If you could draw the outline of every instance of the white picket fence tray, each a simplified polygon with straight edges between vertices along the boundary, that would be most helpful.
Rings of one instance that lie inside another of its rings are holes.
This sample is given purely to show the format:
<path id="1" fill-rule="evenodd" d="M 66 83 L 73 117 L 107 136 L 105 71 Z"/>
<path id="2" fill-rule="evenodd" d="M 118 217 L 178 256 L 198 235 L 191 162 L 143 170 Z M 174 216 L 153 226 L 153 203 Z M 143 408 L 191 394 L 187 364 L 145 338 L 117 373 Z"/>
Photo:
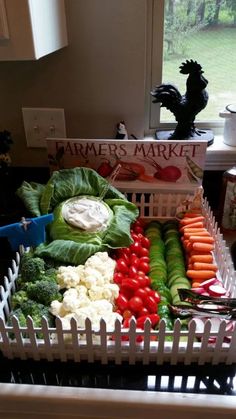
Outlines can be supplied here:
<path id="1" fill-rule="evenodd" d="M 176 320 L 172 331 L 166 331 L 164 319 L 160 322 L 158 331 L 151 330 L 150 324 L 147 322 L 143 331 L 136 329 L 135 319 L 131 321 L 129 330 L 121 329 L 121 324 L 117 319 L 114 330 L 107 330 L 105 321 L 101 321 L 99 330 L 94 331 L 88 318 L 85 329 L 77 329 L 76 321 L 72 318 L 70 330 L 63 330 L 61 321 L 57 317 L 55 328 L 49 328 L 46 319 L 42 319 L 42 328 L 35 328 L 30 318 L 27 319 L 27 327 L 19 327 L 18 321 L 13 319 L 13 326 L 7 326 L 7 321 L 10 311 L 10 299 L 16 288 L 20 259 L 20 254 L 16 253 L 16 259 L 12 261 L 12 266 L 8 270 L 8 274 L 4 279 L 4 285 L 0 287 L 0 349 L 7 358 L 19 358 L 23 360 L 30 358 L 36 360 L 45 359 L 49 361 L 58 360 L 65 362 L 69 360 L 80 362 L 85 360 L 91 363 L 99 361 L 103 364 L 113 363 L 118 364 L 125 362 L 130 364 L 141 363 L 145 365 L 152 363 L 161 364 L 168 362 L 174 365 L 181 362 L 187 365 L 194 363 L 202 364 L 206 363 L 217 364 L 222 363 L 231 364 L 236 362 L 236 326 L 228 332 L 226 320 L 222 320 L 217 335 L 210 319 L 205 323 L 204 329 L 199 333 L 195 320 L 190 321 L 188 331 L 182 331 L 180 321 Z M 139 207 L 141 217 L 147 220 L 156 219 L 170 219 L 175 216 L 176 210 L 183 200 L 192 198 L 185 194 L 155 194 L 131 193 L 126 196 Z M 203 209 L 206 219 L 206 225 L 209 231 L 215 238 L 215 258 L 219 268 L 219 272 L 225 287 L 230 291 L 232 297 L 236 297 L 236 276 L 229 250 L 218 227 L 207 200 L 203 201 Z M 141 333 L 144 338 L 143 342 L 137 342 L 137 337 Z M 37 332 L 43 333 L 43 339 L 37 339 Z M 121 340 L 124 335 L 129 337 L 128 341 Z M 210 343 L 212 336 L 216 337 L 215 343 Z M 172 336 L 171 340 L 166 338 Z"/>

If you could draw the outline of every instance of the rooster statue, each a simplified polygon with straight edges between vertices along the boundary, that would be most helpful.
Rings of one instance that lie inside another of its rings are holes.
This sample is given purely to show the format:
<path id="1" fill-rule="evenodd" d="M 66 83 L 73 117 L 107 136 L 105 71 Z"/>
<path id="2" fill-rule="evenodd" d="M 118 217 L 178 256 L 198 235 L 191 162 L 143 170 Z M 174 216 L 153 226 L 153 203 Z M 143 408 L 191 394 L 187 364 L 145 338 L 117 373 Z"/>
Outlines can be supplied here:
<path id="1" fill-rule="evenodd" d="M 173 113 L 177 122 L 177 125 L 174 131 L 171 135 L 169 139 L 180 140 L 192 139 L 196 135 L 200 136 L 204 131 L 197 130 L 194 124 L 194 121 L 197 114 L 206 107 L 208 100 L 208 94 L 205 89 L 208 83 L 206 79 L 203 75 L 203 71 L 201 65 L 191 59 L 192 60 L 185 60 L 180 67 L 180 74 L 189 74 L 186 83 L 186 93 L 182 96 L 177 88 L 171 84 L 162 84 L 155 87 L 151 94 L 154 98 L 153 103 L 160 103 L 161 107 L 165 107 Z"/>

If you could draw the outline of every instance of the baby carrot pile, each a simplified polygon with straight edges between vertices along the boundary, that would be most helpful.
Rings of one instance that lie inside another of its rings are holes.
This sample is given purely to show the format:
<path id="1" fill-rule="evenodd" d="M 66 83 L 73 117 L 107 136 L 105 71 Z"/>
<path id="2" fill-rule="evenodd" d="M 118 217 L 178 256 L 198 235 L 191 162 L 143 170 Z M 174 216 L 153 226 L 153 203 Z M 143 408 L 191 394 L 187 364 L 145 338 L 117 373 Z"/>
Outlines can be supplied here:
<path id="1" fill-rule="evenodd" d="M 216 277 L 216 273 L 218 269 L 213 259 L 213 252 L 215 244 L 215 240 L 214 239 L 207 230 L 205 226 L 205 219 L 202 214 L 192 213 L 188 212 L 180 221 L 180 230 L 182 237 L 183 246 L 186 252 L 187 260 L 187 276 L 192 282 L 192 288 L 199 288 L 204 281 Z"/>

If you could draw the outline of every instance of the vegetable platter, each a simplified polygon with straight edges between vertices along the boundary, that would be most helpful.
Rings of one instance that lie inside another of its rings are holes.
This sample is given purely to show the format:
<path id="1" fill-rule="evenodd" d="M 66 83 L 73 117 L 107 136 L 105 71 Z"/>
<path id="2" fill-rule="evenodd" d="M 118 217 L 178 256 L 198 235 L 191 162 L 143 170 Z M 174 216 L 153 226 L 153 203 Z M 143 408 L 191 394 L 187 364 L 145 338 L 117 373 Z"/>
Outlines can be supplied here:
<path id="1" fill-rule="evenodd" d="M 183 314 L 191 312 L 188 300 L 183 301 L 179 288 L 190 298 L 195 287 L 200 299 L 194 307 L 197 311 L 201 305 L 201 299 L 228 297 L 234 302 L 236 278 L 231 256 L 206 199 L 201 199 L 201 214 L 192 215 L 199 224 L 204 218 L 204 227 L 194 227 L 206 243 L 211 251 L 211 257 L 205 252 L 205 256 L 199 260 L 195 252 L 187 253 L 188 242 L 199 244 L 199 236 L 192 235 L 189 241 L 186 229 L 192 224 L 187 215 L 176 223 L 176 209 L 193 200 L 193 195 L 175 194 L 134 193 L 127 190 L 125 196 L 111 187 L 106 200 L 109 225 L 123 244 L 112 245 L 107 226 L 98 233 L 94 244 L 99 247 L 91 250 L 91 233 L 88 234 L 88 248 L 83 244 L 75 254 L 81 259 L 65 264 L 72 247 L 65 248 L 63 236 L 53 238 L 62 241 L 61 256 L 64 261 L 57 270 L 57 280 L 59 289 L 55 289 L 55 283 L 49 290 L 47 281 L 54 272 L 52 267 L 34 266 L 35 272 L 42 270 L 45 276 L 41 283 L 28 280 L 23 261 L 31 257 L 30 250 L 21 248 L 11 266 L 0 290 L 0 349 L 7 358 L 60 360 L 64 362 L 70 360 L 119 364 L 124 363 L 161 364 L 165 362 L 190 364 L 219 363 L 231 364 L 236 362 L 236 330 L 233 316 L 229 319 L 229 314 L 219 315 L 219 305 L 205 303 L 206 313 L 194 314 L 186 319 Z M 50 180 L 49 189 L 26 185 L 25 194 L 30 194 L 33 210 L 35 216 L 41 215 L 42 203 L 48 211 L 58 211 L 62 192 Z M 33 299 L 41 298 L 38 308 L 51 304 L 51 314 L 55 314 L 54 323 L 50 322 L 46 312 L 42 311 L 43 318 L 37 323 L 35 311 L 28 311 L 24 325 L 20 324 L 20 316 L 11 315 L 13 306 L 18 306 L 20 300 L 29 308 L 28 301 L 24 302 L 25 297 Z M 124 211 L 123 215 L 126 225 L 119 226 L 109 211 L 114 203 L 116 211 Z M 59 213 L 51 231 L 68 235 L 67 224 L 57 225 L 62 220 Z M 83 320 L 80 324 L 73 311 L 75 295 L 79 291 L 85 302 L 74 310 Z M 213 268 L 215 278 L 209 285 L 206 272 Z M 40 259 L 45 250 L 44 244 L 35 257 Z M 94 306 L 98 311 L 89 316 L 87 310 Z M 74 287 L 75 276 L 81 278 L 79 287 Z M 168 316 L 171 309 L 177 309 L 176 317 Z M 67 194 L 61 199 L 67 203 L 72 197 Z M 132 253 L 127 264 L 124 260 L 128 251 Z M 80 193 L 88 199 L 88 187 Z M 45 193 L 40 207 L 38 203 L 43 189 Z M 95 174 L 92 184 L 99 188 Z M 96 286 L 92 287 L 90 282 L 97 278 Z M 125 228 L 124 238 L 118 228 Z M 181 233 L 183 245 L 177 237 Z M 62 289 L 66 289 L 63 296 L 59 295 Z M 54 255 L 55 250 L 52 245 L 50 249 Z M 138 246 L 136 239 L 137 234 L 140 240 Z M 104 185 L 100 185 L 102 195 Z M 105 245 L 108 239 L 110 248 Z M 90 292 L 84 291 L 87 286 Z M 51 293 L 53 301 L 49 300 Z M 185 270 L 185 257 L 187 261 Z"/>

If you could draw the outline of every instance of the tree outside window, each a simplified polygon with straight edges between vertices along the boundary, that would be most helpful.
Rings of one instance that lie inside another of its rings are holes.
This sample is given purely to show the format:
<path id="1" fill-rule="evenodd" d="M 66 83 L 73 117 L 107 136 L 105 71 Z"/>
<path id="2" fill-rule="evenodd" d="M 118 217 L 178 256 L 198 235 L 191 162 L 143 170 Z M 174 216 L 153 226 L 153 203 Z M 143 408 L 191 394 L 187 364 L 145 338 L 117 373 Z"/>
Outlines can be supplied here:
<path id="1" fill-rule="evenodd" d="M 236 37 L 236 0 L 165 0 L 164 15 L 163 65 L 162 74 L 162 81 L 174 83 L 184 95 L 186 78 L 179 73 L 179 67 L 184 60 L 189 59 L 197 60 L 202 65 L 205 77 L 210 81 L 208 87 L 209 97 L 207 108 L 198 115 L 198 119 L 202 121 L 221 121 L 218 113 L 226 107 L 230 103 L 236 103 L 236 49 L 235 45 Z M 163 109 L 160 118 L 161 122 L 174 122 L 173 117 L 168 111 Z"/>

